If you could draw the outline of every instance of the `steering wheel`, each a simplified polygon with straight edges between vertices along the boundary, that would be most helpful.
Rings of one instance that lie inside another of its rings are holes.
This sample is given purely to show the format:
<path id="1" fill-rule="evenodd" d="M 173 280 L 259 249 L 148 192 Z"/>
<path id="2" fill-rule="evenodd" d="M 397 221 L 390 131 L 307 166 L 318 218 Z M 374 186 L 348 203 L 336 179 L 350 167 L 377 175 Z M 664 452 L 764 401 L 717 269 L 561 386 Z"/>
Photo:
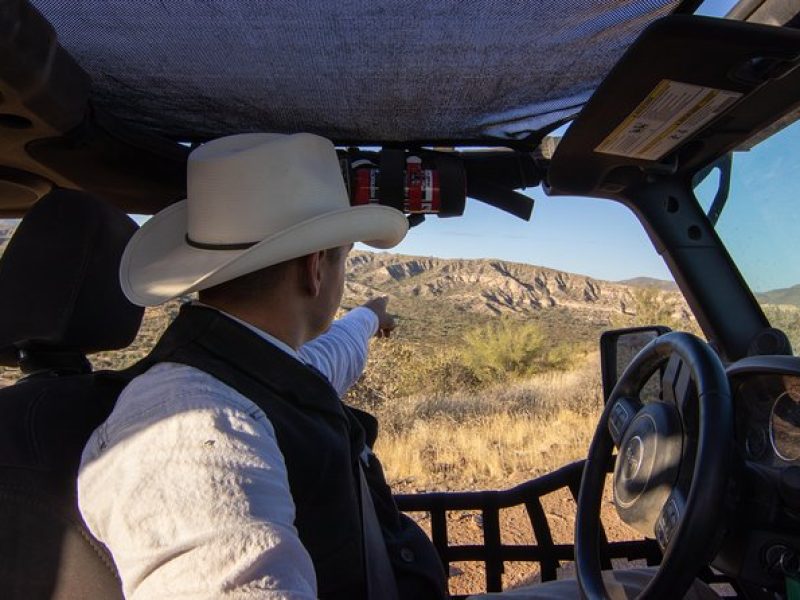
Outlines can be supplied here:
<path id="1" fill-rule="evenodd" d="M 654 577 L 640 595 L 639 599 L 670 599 L 683 597 L 700 568 L 711 560 L 721 539 L 720 525 L 733 456 L 733 412 L 730 389 L 722 364 L 713 349 L 697 337 L 687 333 L 672 332 L 659 337 L 643 348 L 627 367 L 612 391 L 595 431 L 583 472 L 578 500 L 575 539 L 576 569 L 581 590 L 588 600 L 611 598 L 602 579 L 598 540 L 601 503 L 606 472 L 614 446 L 618 449 L 614 474 L 614 503 L 622 519 L 648 537 L 655 537 L 663 552 L 663 559 Z M 662 392 L 657 401 L 642 400 L 642 390 L 657 370 L 661 372 Z"/>

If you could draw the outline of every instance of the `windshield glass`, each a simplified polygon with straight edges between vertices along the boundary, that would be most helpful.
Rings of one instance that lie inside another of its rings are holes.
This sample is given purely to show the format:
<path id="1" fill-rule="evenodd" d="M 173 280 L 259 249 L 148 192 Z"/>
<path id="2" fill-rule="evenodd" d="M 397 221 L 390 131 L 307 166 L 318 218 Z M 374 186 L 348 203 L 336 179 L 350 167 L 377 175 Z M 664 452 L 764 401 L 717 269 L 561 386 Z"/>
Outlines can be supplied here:
<path id="1" fill-rule="evenodd" d="M 756 295 L 772 325 L 786 331 L 796 354 L 800 349 L 800 218 L 797 209 L 798 187 L 800 183 L 800 122 L 795 122 L 747 151 L 733 153 L 729 195 L 716 224 L 716 229 L 749 286 Z M 707 213 L 713 204 L 719 181 L 719 169 L 714 169 L 696 188 L 695 193 Z"/>

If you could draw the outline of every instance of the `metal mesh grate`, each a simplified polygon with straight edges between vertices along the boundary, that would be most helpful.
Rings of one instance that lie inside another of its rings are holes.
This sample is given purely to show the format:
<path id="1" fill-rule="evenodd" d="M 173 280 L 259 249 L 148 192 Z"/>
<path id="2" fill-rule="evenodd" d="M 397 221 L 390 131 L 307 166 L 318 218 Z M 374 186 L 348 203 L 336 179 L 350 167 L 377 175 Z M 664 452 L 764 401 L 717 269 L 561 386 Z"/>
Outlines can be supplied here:
<path id="1" fill-rule="evenodd" d="M 554 543 L 550 527 L 540 501 L 541 497 L 567 487 L 576 501 L 584 463 L 580 461 L 508 490 L 453 493 L 433 493 L 395 496 L 399 507 L 403 511 L 428 512 L 431 516 L 431 537 L 448 573 L 451 562 L 464 561 L 481 562 L 485 565 L 486 592 L 501 592 L 504 563 L 508 561 L 523 561 L 539 563 L 542 581 L 555 580 L 561 561 L 574 561 L 574 545 Z M 611 569 L 611 558 L 624 558 L 628 560 L 645 559 L 648 565 L 659 564 L 662 554 L 654 540 L 608 542 L 601 526 L 601 562 L 604 569 Z M 447 528 L 447 511 L 481 511 L 483 526 L 483 545 L 449 545 Z M 518 505 L 525 505 L 531 525 L 535 542 L 525 545 L 501 543 L 500 510 Z"/>

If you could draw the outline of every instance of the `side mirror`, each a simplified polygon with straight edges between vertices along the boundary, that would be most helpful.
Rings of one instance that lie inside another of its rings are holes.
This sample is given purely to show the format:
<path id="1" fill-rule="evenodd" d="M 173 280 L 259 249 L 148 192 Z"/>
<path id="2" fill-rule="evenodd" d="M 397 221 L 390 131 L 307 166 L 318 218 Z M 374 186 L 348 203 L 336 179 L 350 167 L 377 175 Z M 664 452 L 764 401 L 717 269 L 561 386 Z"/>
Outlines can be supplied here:
<path id="1" fill-rule="evenodd" d="M 667 326 L 646 326 L 605 331 L 600 337 L 601 367 L 604 402 L 607 401 L 622 372 L 640 350 L 655 338 L 671 331 Z M 648 382 L 646 388 L 650 388 L 651 382 Z M 658 394 L 659 390 L 655 388 L 654 393 Z"/>

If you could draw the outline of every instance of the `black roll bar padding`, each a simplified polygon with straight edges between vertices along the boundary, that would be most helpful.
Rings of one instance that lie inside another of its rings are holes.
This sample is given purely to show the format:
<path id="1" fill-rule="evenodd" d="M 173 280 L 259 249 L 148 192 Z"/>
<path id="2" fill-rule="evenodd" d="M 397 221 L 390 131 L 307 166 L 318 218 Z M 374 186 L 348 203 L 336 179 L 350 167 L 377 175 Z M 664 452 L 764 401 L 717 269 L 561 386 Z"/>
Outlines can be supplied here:
<path id="1" fill-rule="evenodd" d="M 717 347 L 726 361 L 731 362 L 745 357 L 752 342 L 769 324 L 761 308 L 693 194 L 690 181 L 677 175 L 650 178 L 647 183 L 624 190 L 620 195 L 620 201 L 631 209 L 643 225 L 656 249 L 665 261 L 704 333 Z"/>
<path id="2" fill-rule="evenodd" d="M 404 211 L 404 196 L 406 157 L 406 150 L 391 148 L 381 150 L 379 157 L 378 186 L 382 204 L 393 207 L 400 211 Z"/>
<path id="3" fill-rule="evenodd" d="M 438 215 L 443 217 L 462 216 L 465 209 L 467 184 L 464 163 L 460 158 L 443 153 L 436 153 L 434 161 L 440 177 L 440 189 L 442 212 Z"/>
<path id="4" fill-rule="evenodd" d="M 91 78 L 59 43 L 54 29 L 41 13 L 27 1 L 0 1 L 0 94 L 3 98 L 3 111 L 26 123 L 25 127 L 3 129 L 4 156 L 14 156 L 14 163 L 3 165 L 0 180 L 9 180 L 14 185 L 5 187 L 0 208 L 0 217 L 18 217 L 52 189 L 61 188 L 82 190 L 101 197 L 130 213 L 153 213 L 185 197 L 187 148 L 136 128 L 96 109 L 91 102 Z"/>
<path id="5" fill-rule="evenodd" d="M 425 221 L 425 215 L 417 213 L 415 214 L 411 214 L 407 216 L 408 223 L 410 228 L 416 227 Z"/>
<path id="6" fill-rule="evenodd" d="M 699 6 L 703 3 L 703 0 L 681 0 L 677 7 L 673 11 L 674 14 L 690 14 L 694 13 Z"/>
<path id="7" fill-rule="evenodd" d="M 524 189 L 528 187 L 534 187 L 540 184 L 545 173 L 544 168 L 539 166 L 531 153 L 519 152 L 467 152 L 461 153 L 468 180 L 479 179 L 494 183 L 501 187 L 509 189 Z"/>

